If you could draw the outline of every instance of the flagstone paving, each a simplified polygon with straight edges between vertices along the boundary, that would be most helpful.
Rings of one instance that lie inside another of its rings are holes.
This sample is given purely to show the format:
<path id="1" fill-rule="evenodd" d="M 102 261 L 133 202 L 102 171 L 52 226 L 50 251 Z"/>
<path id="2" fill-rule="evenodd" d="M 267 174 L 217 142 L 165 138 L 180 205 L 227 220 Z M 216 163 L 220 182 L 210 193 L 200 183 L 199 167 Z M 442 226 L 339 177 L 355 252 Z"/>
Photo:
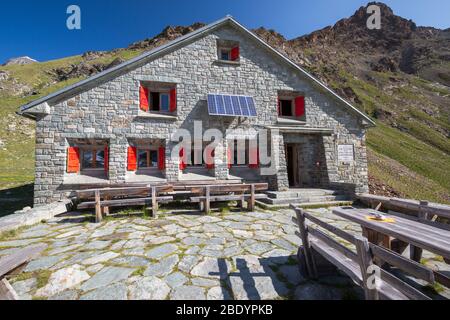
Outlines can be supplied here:
<path id="1" fill-rule="evenodd" d="M 317 281 L 308 280 L 300 274 L 296 258 L 297 249 L 301 242 L 295 234 L 296 228 L 291 219 L 294 214 L 292 210 L 241 212 L 214 214 L 209 216 L 195 215 L 166 214 L 155 220 L 129 216 L 109 218 L 100 224 L 90 223 L 90 218 L 79 214 L 65 215 L 28 228 L 0 240 L 0 257 L 10 254 L 25 246 L 46 242 L 48 246 L 43 254 L 32 261 L 19 273 L 9 279 L 21 299 L 75 300 L 80 299 L 96 300 L 151 299 L 340 299 L 362 298 L 362 292 L 346 276 L 340 275 L 325 277 Z M 316 214 L 354 233 L 360 232 L 358 226 L 334 216 L 326 209 L 315 209 Z M 431 267 L 444 268 L 449 266 L 442 263 L 440 258 L 425 252 L 424 262 Z M 447 290 L 441 289 L 441 296 L 450 296 Z"/>

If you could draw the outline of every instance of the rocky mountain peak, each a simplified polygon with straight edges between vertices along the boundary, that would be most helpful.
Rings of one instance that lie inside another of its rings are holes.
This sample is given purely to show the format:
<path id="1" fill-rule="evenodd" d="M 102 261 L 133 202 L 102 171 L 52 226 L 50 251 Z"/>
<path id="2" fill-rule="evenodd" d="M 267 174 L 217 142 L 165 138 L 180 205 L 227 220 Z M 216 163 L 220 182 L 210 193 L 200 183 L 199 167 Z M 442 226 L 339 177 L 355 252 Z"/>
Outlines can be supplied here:
<path id="1" fill-rule="evenodd" d="M 204 26 L 204 23 L 197 22 L 189 26 L 169 26 L 165 27 L 161 33 L 154 37 L 150 38 L 140 41 L 134 43 L 129 46 L 128 49 L 150 49 L 161 45 L 165 43 L 173 40 L 179 37 L 194 31 Z"/>
<path id="2" fill-rule="evenodd" d="M 24 56 L 20 57 L 12 58 L 8 60 L 3 64 L 4 66 L 13 65 L 23 65 L 37 62 L 38 61 L 27 56 Z"/>

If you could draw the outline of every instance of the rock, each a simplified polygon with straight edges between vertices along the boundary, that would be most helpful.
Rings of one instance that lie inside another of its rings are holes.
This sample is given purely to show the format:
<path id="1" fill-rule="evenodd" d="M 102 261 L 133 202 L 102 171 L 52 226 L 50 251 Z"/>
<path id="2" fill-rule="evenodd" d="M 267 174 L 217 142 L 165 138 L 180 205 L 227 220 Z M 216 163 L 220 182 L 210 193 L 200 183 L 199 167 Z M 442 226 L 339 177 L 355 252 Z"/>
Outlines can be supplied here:
<path id="1" fill-rule="evenodd" d="M 232 298 L 228 291 L 224 288 L 219 286 L 217 286 L 208 290 L 207 296 L 207 300 L 232 300 Z"/>
<path id="2" fill-rule="evenodd" d="M 36 294 L 38 296 L 52 296 L 67 289 L 73 288 L 84 281 L 90 278 L 89 274 L 83 270 L 81 266 L 77 265 L 73 265 L 73 266 L 63 269 L 57 271 L 53 273 L 50 277 L 47 285 L 37 291 Z"/>
<path id="3" fill-rule="evenodd" d="M 146 256 L 152 259 L 159 259 L 163 257 L 167 256 L 173 253 L 178 250 L 177 246 L 173 244 L 165 244 L 147 251 Z"/>
<path id="4" fill-rule="evenodd" d="M 50 297 L 49 298 L 48 300 L 56 300 L 60 301 L 67 300 L 77 300 L 78 295 L 77 291 L 71 290 L 67 290 L 60 293 Z"/>
<path id="5" fill-rule="evenodd" d="M 90 236 L 93 238 L 102 237 L 110 235 L 114 233 L 115 229 L 111 228 L 107 228 L 105 229 L 98 229 Z"/>
<path id="6" fill-rule="evenodd" d="M 231 265 L 227 260 L 223 259 L 206 258 L 194 267 L 191 271 L 191 275 L 200 277 L 211 278 L 226 278 L 231 270 Z"/>
<path id="7" fill-rule="evenodd" d="M 114 301 L 121 300 L 127 300 L 127 286 L 123 283 L 116 283 L 111 285 L 99 288 L 81 296 L 80 300 L 116 300 Z"/>
<path id="8" fill-rule="evenodd" d="M 173 255 L 162 259 L 157 263 L 149 265 L 146 270 L 144 274 L 146 276 L 164 276 L 170 274 L 177 263 L 178 263 L 179 259 L 177 255 Z"/>
<path id="9" fill-rule="evenodd" d="M 4 81 L 9 79 L 9 73 L 5 71 L 0 71 L 0 81 Z"/>
<path id="10" fill-rule="evenodd" d="M 135 300 L 165 300 L 170 291 L 170 287 L 163 281 L 153 276 L 149 277 L 145 277 L 141 278 L 133 283 L 129 288 L 129 295 L 130 299 Z"/>
<path id="11" fill-rule="evenodd" d="M 132 267 L 138 267 L 145 266 L 149 265 L 150 261 L 142 257 L 134 256 L 121 256 L 112 260 L 113 263 L 118 264 L 124 265 Z"/>
<path id="12" fill-rule="evenodd" d="M 342 294 L 340 290 L 326 286 L 314 283 L 308 283 L 299 286 L 295 291 L 294 295 L 296 300 L 341 300 Z"/>
<path id="13" fill-rule="evenodd" d="M 64 256 L 46 256 L 32 261 L 25 267 L 24 272 L 30 272 L 39 270 L 44 269 L 48 269 L 59 262 L 63 257 Z"/>
<path id="14" fill-rule="evenodd" d="M 92 241 L 88 243 L 84 246 L 84 249 L 91 250 L 101 250 L 107 247 L 111 244 L 111 241 L 105 241 L 95 240 L 97 241 Z"/>
<path id="15" fill-rule="evenodd" d="M 230 281 L 233 295 L 234 299 L 239 300 L 271 300 L 287 296 L 289 291 L 286 286 L 275 277 L 262 277 L 264 276 L 253 277 L 249 274 L 244 274 L 239 277 L 235 276 L 230 277 Z"/>
<path id="16" fill-rule="evenodd" d="M 275 248 L 274 247 L 274 246 L 268 243 L 262 242 L 258 242 L 256 243 L 251 245 L 245 248 L 250 254 L 253 254 L 258 255 L 268 251 Z"/>
<path id="17" fill-rule="evenodd" d="M 98 255 L 96 255 L 83 261 L 82 264 L 87 265 L 92 265 L 110 260 L 119 256 L 119 254 L 114 252 L 108 252 Z"/>
<path id="18" fill-rule="evenodd" d="M 28 64 L 35 63 L 38 61 L 27 56 L 23 56 L 21 57 L 11 58 L 6 61 L 3 65 L 3 66 L 14 65 L 24 65 Z"/>
<path id="19" fill-rule="evenodd" d="M 282 248 L 283 249 L 287 250 L 291 252 L 293 252 L 297 251 L 298 247 L 295 246 L 289 242 L 283 239 L 277 239 L 270 241 L 274 244 Z"/>
<path id="20" fill-rule="evenodd" d="M 0 242 L 0 247 L 19 247 L 26 246 L 32 243 L 39 241 L 39 239 L 26 239 L 22 240 L 16 240 L 4 241 Z"/>
<path id="21" fill-rule="evenodd" d="M 204 239 L 196 237 L 187 237 L 182 240 L 182 243 L 189 246 L 196 245 L 204 244 L 206 243 L 206 239 Z"/>
<path id="22" fill-rule="evenodd" d="M 37 282 L 36 278 L 31 278 L 29 279 L 12 283 L 12 286 L 16 292 L 19 296 L 22 296 L 28 293 L 36 288 Z"/>
<path id="23" fill-rule="evenodd" d="M 111 284 L 127 279 L 131 275 L 134 270 L 130 268 L 116 267 L 105 267 L 81 286 L 82 291 L 87 291 L 110 285 Z"/>
<path id="24" fill-rule="evenodd" d="M 190 273 L 193 266 L 197 264 L 200 260 L 201 259 L 199 256 L 189 255 L 188 255 L 183 257 L 178 266 L 178 269 L 187 273 Z"/>
<path id="25" fill-rule="evenodd" d="M 90 273 L 96 273 L 101 270 L 104 266 L 105 265 L 100 264 L 97 264 L 90 266 L 86 268 L 86 271 Z"/>
<path id="26" fill-rule="evenodd" d="M 176 240 L 176 238 L 168 236 L 159 236 L 149 235 L 144 238 L 144 241 L 152 245 L 156 245 L 174 241 Z"/>
<path id="27" fill-rule="evenodd" d="M 29 230 L 21 234 L 20 233 L 20 237 L 25 239 L 28 238 L 37 238 L 46 236 L 52 233 L 51 231 L 43 229 L 39 230 Z"/>
<path id="28" fill-rule="evenodd" d="M 189 279 L 179 272 L 176 272 L 169 275 L 165 278 L 165 282 L 172 288 L 175 288 L 185 284 Z"/>
<path id="29" fill-rule="evenodd" d="M 195 277 L 191 279 L 191 283 L 196 286 L 203 287 L 212 287 L 220 285 L 220 280 L 218 279 L 209 279 L 203 278 Z"/>
<path id="30" fill-rule="evenodd" d="M 293 285 L 297 285 L 302 282 L 306 281 L 306 280 L 301 274 L 297 265 L 282 265 L 278 270 L 278 271 L 289 283 Z"/>
<path id="31" fill-rule="evenodd" d="M 170 296 L 171 301 L 172 300 L 205 300 L 205 293 L 204 289 L 199 287 L 193 286 L 181 286 L 176 288 L 175 288 Z"/>

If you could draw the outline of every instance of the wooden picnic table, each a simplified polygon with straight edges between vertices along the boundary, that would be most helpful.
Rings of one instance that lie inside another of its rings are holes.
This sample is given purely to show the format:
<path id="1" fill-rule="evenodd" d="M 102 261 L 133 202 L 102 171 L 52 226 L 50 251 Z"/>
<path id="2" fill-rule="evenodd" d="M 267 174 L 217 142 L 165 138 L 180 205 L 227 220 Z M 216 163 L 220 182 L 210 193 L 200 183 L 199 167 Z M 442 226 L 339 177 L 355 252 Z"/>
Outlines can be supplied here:
<path id="1" fill-rule="evenodd" d="M 371 213 L 380 213 L 372 209 L 357 209 L 352 207 L 344 208 L 336 208 L 331 211 L 341 217 L 358 224 L 363 228 L 363 234 L 365 234 L 370 242 L 375 242 L 391 249 L 391 239 L 397 239 L 407 244 L 409 244 L 417 248 L 424 249 L 441 256 L 446 260 L 446 262 L 450 261 L 450 231 L 430 225 L 424 224 L 414 220 L 392 215 L 386 215 L 389 218 L 394 220 L 390 222 L 370 220 Z"/>

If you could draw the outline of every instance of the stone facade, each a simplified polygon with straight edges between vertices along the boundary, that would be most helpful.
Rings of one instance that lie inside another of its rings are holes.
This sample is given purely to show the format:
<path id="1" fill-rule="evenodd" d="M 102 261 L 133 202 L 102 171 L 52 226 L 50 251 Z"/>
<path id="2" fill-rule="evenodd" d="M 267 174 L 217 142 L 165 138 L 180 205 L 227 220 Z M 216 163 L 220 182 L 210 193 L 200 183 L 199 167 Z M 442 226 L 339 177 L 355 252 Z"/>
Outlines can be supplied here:
<path id="1" fill-rule="evenodd" d="M 130 139 L 158 139 L 166 145 L 166 168 L 164 174 L 168 182 L 180 179 L 179 158 L 171 155 L 177 144 L 169 139 L 180 127 L 193 132 L 195 120 L 201 120 L 203 129 L 216 128 L 223 132 L 231 128 L 239 128 L 245 131 L 251 129 L 262 129 L 268 126 L 278 126 L 277 97 L 280 90 L 301 92 L 306 97 L 306 123 L 302 124 L 303 128 L 327 128 L 333 131 L 327 135 L 315 134 L 306 136 L 300 133 L 271 133 L 272 149 L 277 149 L 280 155 L 276 162 L 277 173 L 269 176 L 261 176 L 261 180 L 269 181 L 272 188 L 282 190 L 288 188 L 287 173 L 284 146 L 285 142 L 300 143 L 305 157 L 305 170 L 310 170 L 316 156 L 324 160 L 311 176 L 311 185 L 323 186 L 334 183 L 354 185 L 357 191 L 368 191 L 365 133 L 361 118 L 302 74 L 243 32 L 230 26 L 223 26 L 190 43 L 161 56 L 153 57 L 141 65 L 105 82 L 100 82 L 82 92 L 50 105 L 49 114 L 38 118 L 36 128 L 36 158 L 35 205 L 42 205 L 64 197 L 74 187 L 65 183 L 70 174 L 66 173 L 67 152 L 71 139 L 101 139 L 109 143 L 109 169 L 107 181 L 113 184 L 127 182 L 127 150 Z M 175 84 L 177 89 L 177 111 L 175 117 L 153 117 L 139 110 L 139 85 L 142 80 Z M 222 118 L 208 115 L 206 97 L 208 93 L 223 93 L 248 95 L 254 97 L 258 116 L 254 118 Z M 240 47 L 240 62 L 235 64 L 217 62 L 217 39 L 237 41 Z M 227 143 L 224 139 L 216 149 L 214 176 L 218 179 L 228 179 Z M 336 147 L 340 144 L 353 144 L 355 152 L 355 161 L 350 164 L 338 163 Z"/>

